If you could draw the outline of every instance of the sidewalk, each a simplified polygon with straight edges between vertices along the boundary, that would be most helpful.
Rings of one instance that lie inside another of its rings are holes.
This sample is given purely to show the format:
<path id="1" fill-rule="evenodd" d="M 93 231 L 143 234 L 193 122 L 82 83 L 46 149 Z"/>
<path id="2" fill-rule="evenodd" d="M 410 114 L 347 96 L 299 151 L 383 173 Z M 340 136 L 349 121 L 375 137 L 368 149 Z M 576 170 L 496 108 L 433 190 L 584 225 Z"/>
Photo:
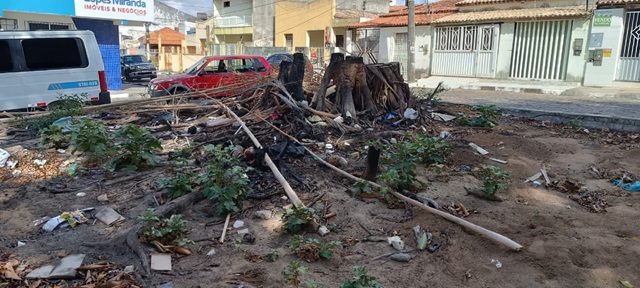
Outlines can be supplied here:
<path id="1" fill-rule="evenodd" d="M 432 76 L 431 77 L 417 80 L 418 81 L 410 86 L 415 87 L 423 87 L 432 89 L 436 87 L 439 82 L 443 82 L 445 86 L 451 89 L 479 90 L 500 91 L 523 93 L 543 94 L 569 96 L 577 96 L 595 99 L 613 99 L 615 98 L 640 101 L 640 83 L 615 83 L 615 87 L 607 87 L 603 88 L 595 87 L 583 87 L 576 83 L 567 82 L 547 81 L 509 80 L 500 80 L 479 78 Z"/>
<path id="2" fill-rule="evenodd" d="M 439 81 L 443 81 L 445 86 L 452 88 L 440 95 L 442 101 L 451 103 L 471 105 L 495 105 L 505 114 L 558 123 L 566 123 L 573 120 L 579 120 L 583 128 L 607 128 L 612 130 L 636 133 L 640 132 L 640 89 L 626 88 L 622 87 L 606 88 L 578 87 L 560 87 L 565 90 L 560 94 L 544 94 L 520 92 L 515 93 L 510 90 L 498 90 L 478 89 L 468 90 L 462 88 L 481 81 L 477 79 L 469 78 L 459 78 L 449 79 L 445 77 L 433 77 L 426 79 L 420 79 L 417 85 L 411 85 L 412 87 L 423 86 L 435 88 Z M 556 85 L 544 89 L 559 89 L 560 85 Z"/>

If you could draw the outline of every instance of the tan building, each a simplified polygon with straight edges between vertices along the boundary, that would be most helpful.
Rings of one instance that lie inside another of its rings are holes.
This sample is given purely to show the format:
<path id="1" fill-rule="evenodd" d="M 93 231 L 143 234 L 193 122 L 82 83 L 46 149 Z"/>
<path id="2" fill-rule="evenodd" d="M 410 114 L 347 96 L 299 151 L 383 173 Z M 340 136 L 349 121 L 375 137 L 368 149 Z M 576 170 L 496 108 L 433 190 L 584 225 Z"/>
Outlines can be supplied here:
<path id="1" fill-rule="evenodd" d="M 348 1 L 324 0 L 305 1 L 295 0 L 277 0 L 275 7 L 275 18 L 274 47 L 286 47 L 290 53 L 297 51 L 305 52 L 314 64 L 321 67 L 332 51 L 349 52 L 348 46 L 351 38 L 347 28 L 349 25 L 374 18 L 378 15 L 389 13 L 389 4 L 388 0 L 362 1 L 352 0 Z"/>

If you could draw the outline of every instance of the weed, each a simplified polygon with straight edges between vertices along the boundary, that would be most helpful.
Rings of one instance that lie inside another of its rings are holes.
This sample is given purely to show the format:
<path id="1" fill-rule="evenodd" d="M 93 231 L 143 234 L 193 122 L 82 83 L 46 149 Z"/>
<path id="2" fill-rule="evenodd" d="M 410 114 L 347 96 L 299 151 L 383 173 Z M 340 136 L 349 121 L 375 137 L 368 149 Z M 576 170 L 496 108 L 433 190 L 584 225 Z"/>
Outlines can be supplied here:
<path id="1" fill-rule="evenodd" d="M 315 222 L 316 218 L 315 214 L 315 210 L 313 208 L 309 208 L 302 206 L 291 208 L 286 210 L 282 217 L 283 225 L 285 231 L 290 234 L 294 234 L 300 232 L 311 224 Z"/>
<path id="2" fill-rule="evenodd" d="M 579 118 L 574 118 L 567 123 L 571 129 L 575 130 L 581 127 L 581 123 L 582 125 L 581 120 L 577 119 Z"/>
<path id="3" fill-rule="evenodd" d="M 350 280 L 345 281 L 339 288 L 383 288 L 383 286 L 378 282 L 376 277 L 371 276 L 367 275 L 367 271 L 366 267 L 362 266 L 355 266 L 353 269 L 355 276 Z"/>
<path id="4" fill-rule="evenodd" d="M 497 191 L 502 190 L 506 191 L 508 188 L 504 182 L 510 178 L 510 174 L 503 170 L 495 166 L 489 165 L 483 165 L 473 169 L 473 172 L 477 173 L 482 179 L 484 187 L 484 191 L 487 197 L 494 198 Z"/>
<path id="5" fill-rule="evenodd" d="M 501 114 L 497 111 L 495 106 L 491 105 L 492 106 L 480 106 L 475 109 L 480 113 L 480 115 L 472 118 L 465 115 L 459 118 L 458 123 L 460 125 L 464 125 L 474 127 L 488 127 L 488 128 L 497 126 L 497 120 Z"/>
<path id="6" fill-rule="evenodd" d="M 265 256 L 265 260 L 268 262 L 275 262 L 279 257 L 279 256 L 276 250 L 272 249 L 270 249 L 270 250 Z"/>
<path id="7" fill-rule="evenodd" d="M 293 260 L 295 261 L 291 261 L 287 267 L 285 267 L 282 273 L 284 279 L 288 285 L 292 285 L 299 288 L 302 282 L 299 278 L 308 271 L 308 268 L 302 265 L 301 261 L 297 261 Z"/>
<path id="8" fill-rule="evenodd" d="M 301 235 L 297 235 L 293 237 L 290 248 L 296 255 L 306 261 L 316 261 L 322 258 L 327 259 L 331 259 L 333 255 L 332 253 L 332 249 L 337 246 L 342 247 L 344 243 L 337 241 L 333 241 L 325 243 L 318 239 L 314 238 L 310 238 L 304 239 Z"/>
<path id="9" fill-rule="evenodd" d="M 202 191 L 206 197 L 210 200 L 217 215 L 225 215 L 229 213 L 240 211 L 242 202 L 246 197 L 246 195 L 250 188 L 249 184 L 249 180 L 245 173 L 245 169 L 240 164 L 239 160 L 231 156 L 232 147 L 223 148 L 221 145 L 208 145 L 204 147 L 205 151 L 211 153 L 213 157 L 205 167 L 198 180 L 202 185 Z"/>
<path id="10" fill-rule="evenodd" d="M 379 176 L 379 180 L 391 188 L 400 190 L 409 188 L 417 182 L 416 167 L 416 163 L 431 164 L 440 164 L 445 162 L 446 158 L 451 155 L 453 150 L 452 146 L 443 139 L 439 138 L 431 138 L 419 133 L 413 137 L 410 141 L 393 144 L 383 149 L 381 158 L 385 171 Z"/>
<path id="11" fill-rule="evenodd" d="M 179 150 L 173 151 L 169 154 L 169 158 L 172 159 L 189 158 L 193 153 L 193 148 L 192 146 L 188 146 Z"/>
<path id="12" fill-rule="evenodd" d="M 54 148 L 58 149 L 67 147 L 71 139 L 70 133 L 63 132 L 63 127 L 51 125 L 47 128 L 45 128 L 40 131 L 40 140 L 42 145 L 47 148 Z"/>
<path id="13" fill-rule="evenodd" d="M 362 194 L 370 194 L 374 192 L 370 184 L 366 181 L 362 180 L 359 180 L 353 184 L 352 187 L 356 191 L 356 195 L 353 196 L 359 196 Z"/>
<path id="14" fill-rule="evenodd" d="M 127 125 L 117 132 L 115 135 L 119 143 L 117 145 L 119 152 L 107 165 L 108 170 L 113 171 L 120 169 L 124 171 L 135 171 L 139 169 L 144 165 L 151 166 L 155 166 L 160 162 L 156 156 L 152 153 L 153 150 L 162 149 L 160 141 L 152 135 L 148 130 L 139 128 L 133 125 Z"/>
<path id="15" fill-rule="evenodd" d="M 321 284 L 317 283 L 313 280 L 309 279 L 305 279 L 304 282 L 305 287 L 308 288 L 322 288 L 325 287 Z"/>
<path id="16" fill-rule="evenodd" d="M 156 181 L 160 189 L 167 189 L 167 190 L 172 198 L 177 198 L 184 195 L 188 194 L 194 191 L 193 184 L 194 177 L 186 173 L 187 172 L 177 171 L 172 178 L 168 179 L 160 179 Z"/>
<path id="17" fill-rule="evenodd" d="M 49 127 L 53 122 L 61 118 L 80 115 L 83 113 L 83 108 L 88 98 L 88 94 L 84 93 L 83 94 L 63 95 L 58 96 L 57 101 L 48 106 L 46 110 L 50 113 L 46 116 L 26 119 L 18 121 L 18 126 L 29 130 L 32 134 L 37 135 L 42 130 Z"/>
<path id="18" fill-rule="evenodd" d="M 102 121 L 85 118 L 72 120 L 71 131 L 71 138 L 70 143 L 73 147 L 71 152 L 82 151 L 87 153 L 88 157 L 92 160 L 100 161 L 110 158 L 115 154 L 115 150 L 113 148 L 113 140 L 107 130 L 106 126 Z"/>
<path id="19" fill-rule="evenodd" d="M 153 214 L 153 209 L 147 209 L 144 215 L 138 216 L 138 220 L 142 221 L 144 225 L 142 232 L 142 237 L 144 241 L 149 242 L 157 241 L 165 245 L 170 245 L 185 246 L 186 244 L 193 243 L 191 240 L 184 238 L 184 235 L 188 233 L 190 229 L 186 220 L 183 220 L 181 215 L 174 215 L 169 218 L 161 218 Z"/>

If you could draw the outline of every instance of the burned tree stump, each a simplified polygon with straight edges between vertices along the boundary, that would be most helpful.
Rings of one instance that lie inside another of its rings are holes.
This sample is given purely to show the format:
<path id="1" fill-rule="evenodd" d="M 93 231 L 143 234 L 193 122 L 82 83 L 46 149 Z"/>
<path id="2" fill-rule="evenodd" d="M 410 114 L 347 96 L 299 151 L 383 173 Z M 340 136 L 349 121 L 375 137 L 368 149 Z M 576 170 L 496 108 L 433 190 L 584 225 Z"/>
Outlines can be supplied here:
<path id="1" fill-rule="evenodd" d="M 283 83 L 287 91 L 291 95 L 293 99 L 297 101 L 301 101 L 306 100 L 305 97 L 303 87 L 303 83 L 305 71 L 305 59 L 303 53 L 294 53 L 294 62 L 286 61 L 281 61 L 279 69 L 278 77 L 277 79 Z M 267 95 L 268 93 L 271 91 L 267 91 Z"/>
<path id="2" fill-rule="evenodd" d="M 342 115 L 345 120 L 356 120 L 358 116 L 368 112 L 371 116 L 378 115 L 378 111 L 397 111 L 401 118 L 405 109 L 411 105 L 409 85 L 405 83 L 400 71 L 400 64 L 396 62 L 385 64 L 364 64 L 363 58 L 349 56 L 345 59 L 342 53 L 332 53 L 331 62 L 326 71 L 320 84 L 319 90 L 311 104 L 318 110 L 324 110 L 327 92 L 332 83 L 336 88 L 336 98 L 333 104 Z"/>

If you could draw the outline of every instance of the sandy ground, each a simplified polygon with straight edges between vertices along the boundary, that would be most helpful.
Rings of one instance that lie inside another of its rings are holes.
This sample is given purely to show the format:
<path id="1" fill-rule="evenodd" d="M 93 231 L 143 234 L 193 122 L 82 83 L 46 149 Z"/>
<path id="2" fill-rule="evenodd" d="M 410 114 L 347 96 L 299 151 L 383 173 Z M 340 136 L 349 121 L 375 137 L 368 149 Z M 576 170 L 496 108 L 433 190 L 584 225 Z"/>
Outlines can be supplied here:
<path id="1" fill-rule="evenodd" d="M 358 200 L 348 192 L 351 182 L 336 175 L 310 158 L 290 160 L 288 165 L 307 185 L 292 184 L 305 204 L 324 192 L 326 196 L 313 206 L 320 213 L 335 211 L 338 215 L 325 223 L 338 229 L 322 239 L 348 242 L 368 236 L 400 236 L 410 248 L 416 247 L 411 228 L 417 225 L 433 233 L 434 241 L 443 245 L 436 253 L 412 252 L 413 259 L 406 264 L 385 259 L 372 260 L 378 256 L 395 250 L 386 243 L 357 241 L 351 246 L 336 249 L 333 259 L 304 264 L 310 268 L 304 276 L 328 287 L 338 287 L 351 276 L 351 267 L 362 264 L 386 287 L 620 287 L 620 279 L 640 286 L 640 234 L 640 194 L 627 193 L 591 171 L 591 166 L 601 171 L 640 173 L 640 152 L 638 138 L 625 137 L 623 142 L 608 144 L 605 138 L 618 137 L 605 133 L 586 133 L 560 127 L 542 127 L 538 123 L 503 118 L 499 126 L 491 130 L 456 128 L 450 142 L 455 145 L 455 153 L 447 162 L 448 176 L 438 175 L 424 167 L 419 170 L 420 178 L 428 185 L 419 193 L 436 200 L 442 205 L 462 204 L 472 212 L 466 220 L 507 236 L 525 247 L 522 252 L 514 252 L 438 217 L 417 209 L 388 209 L 383 202 Z M 112 185 L 94 186 L 82 198 L 73 193 L 52 194 L 39 188 L 44 177 L 51 177 L 68 154 L 48 154 L 51 172 L 25 173 L 19 177 L 8 177 L 9 169 L 0 168 L 4 177 L 0 187 L 0 252 L 11 253 L 36 267 L 50 262 L 62 252 L 88 254 L 85 263 L 105 259 L 122 266 L 135 265 L 140 272 L 140 261 L 119 236 L 137 222 L 135 218 L 148 208 L 158 206 L 153 196 L 158 190 L 154 181 L 167 176 L 163 167 L 134 179 Z M 288 201 L 280 198 L 282 193 L 267 200 L 246 200 L 243 212 L 233 217 L 245 221 L 256 239 L 255 244 L 238 244 L 236 231 L 229 231 L 224 245 L 207 240 L 219 236 L 222 230 L 221 219 L 213 216 L 207 202 L 201 202 L 183 214 L 191 223 L 192 230 L 188 237 L 197 242 L 188 246 L 194 254 L 174 260 L 172 272 L 155 272 L 145 279 L 148 288 L 171 280 L 173 287 L 286 287 L 281 272 L 290 261 L 298 259 L 288 248 L 289 236 L 281 233 L 280 215 Z M 32 221 L 43 216 L 54 216 L 63 211 L 108 205 L 127 218 L 122 226 L 110 227 L 92 220 L 75 228 L 64 228 L 48 233 L 32 225 Z M 498 165 L 512 174 L 508 192 L 499 192 L 504 202 L 490 202 L 466 194 L 464 187 L 479 187 L 483 184 L 470 174 L 455 172 L 464 166 L 475 167 L 481 164 Z M 570 179 L 584 183 L 586 192 L 599 193 L 608 205 L 604 213 L 594 213 L 570 198 L 568 194 L 522 182 L 545 165 L 552 181 Z M 83 187 L 103 178 L 116 179 L 130 174 L 106 175 L 96 171 L 87 171 L 82 177 L 61 179 L 70 187 Z M 337 153 L 349 159 L 352 172 L 362 171 L 363 162 L 352 158 L 352 153 L 362 151 L 359 145 L 344 146 L 339 144 L 349 139 L 330 137 L 337 146 Z M 490 151 L 492 157 L 507 160 L 509 164 L 499 164 L 473 152 L 467 142 L 473 142 Z M 269 221 L 252 218 L 254 210 L 270 209 L 277 215 Z M 280 257 L 275 263 L 267 263 L 255 256 L 267 254 L 272 249 L 277 250 Z M 101 204 L 96 197 L 106 193 L 110 201 Z M 3 145 L 21 144 L 27 149 L 31 141 Z M 274 181 L 267 172 L 262 180 Z M 18 240 L 26 242 L 25 246 L 15 247 Z M 215 256 L 205 256 L 211 249 L 215 249 Z M 503 265 L 498 269 L 494 260 Z M 307 237 L 321 237 L 307 233 Z"/>

